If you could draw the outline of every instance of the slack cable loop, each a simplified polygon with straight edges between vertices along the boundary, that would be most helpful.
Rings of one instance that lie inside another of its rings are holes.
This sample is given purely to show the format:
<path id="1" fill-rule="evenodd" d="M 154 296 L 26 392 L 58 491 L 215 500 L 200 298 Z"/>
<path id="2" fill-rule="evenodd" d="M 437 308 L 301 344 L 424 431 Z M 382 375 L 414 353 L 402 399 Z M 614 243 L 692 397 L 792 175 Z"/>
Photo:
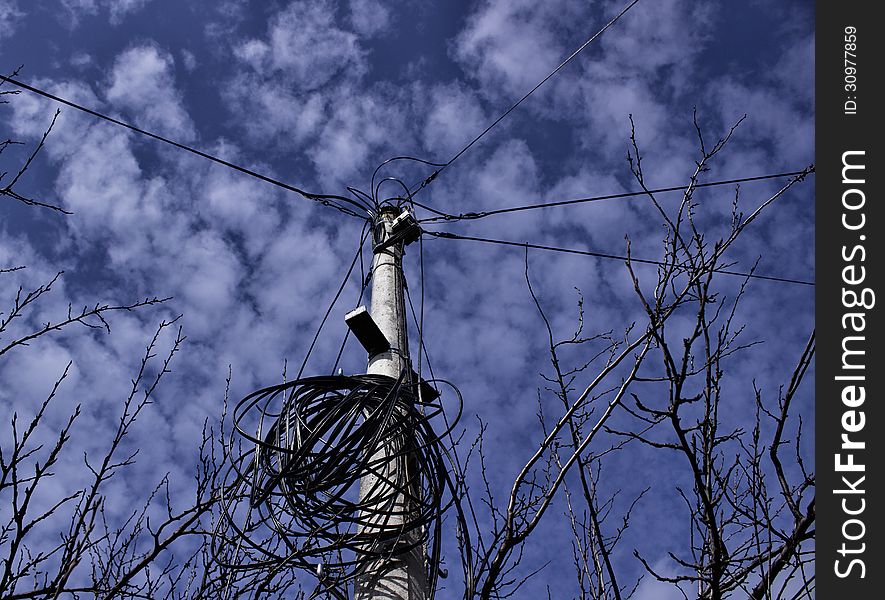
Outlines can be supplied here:
<path id="1" fill-rule="evenodd" d="M 407 384 L 405 370 L 397 379 L 378 375 L 309 377 L 259 390 L 243 398 L 233 409 L 234 433 L 246 442 L 244 452 L 234 453 L 233 441 L 228 446 L 233 456 L 226 478 L 222 516 L 213 536 L 213 556 L 233 571 L 295 567 L 316 580 L 322 591 L 345 598 L 347 586 L 374 563 L 418 547 L 429 547 L 428 579 L 432 598 L 441 558 L 441 519 L 447 509 L 456 505 L 459 524 L 466 529 L 457 491 L 460 472 L 452 463 L 453 449 L 445 446 L 464 407 L 460 394 L 450 383 L 457 404 L 456 419 L 449 420 L 439 400 L 419 402 L 416 384 Z M 369 474 L 376 478 L 360 493 L 361 484 Z M 239 551 L 233 556 L 225 552 L 235 541 Z M 445 424 L 438 428 L 434 424 L 441 415 Z M 405 497 L 408 508 L 397 508 Z"/>
<path id="2" fill-rule="evenodd" d="M 444 163 L 437 163 L 411 156 L 395 156 L 384 161 L 377 167 L 373 173 L 371 181 L 371 189 L 375 191 L 375 178 L 380 170 L 387 165 L 393 162 L 402 160 L 416 162 L 427 165 L 440 167 L 444 166 Z M 408 188 L 407 189 L 407 195 L 409 195 Z"/>
<path id="3" fill-rule="evenodd" d="M 382 185 L 386 182 L 391 182 L 398 183 L 402 187 L 405 192 L 407 198 L 409 194 L 409 188 L 400 178 L 392 177 L 386 177 L 381 180 L 377 184 L 374 189 L 375 198 L 377 199 L 379 196 L 379 191 Z M 395 197 L 390 200 L 403 200 L 406 198 L 402 197 Z"/>

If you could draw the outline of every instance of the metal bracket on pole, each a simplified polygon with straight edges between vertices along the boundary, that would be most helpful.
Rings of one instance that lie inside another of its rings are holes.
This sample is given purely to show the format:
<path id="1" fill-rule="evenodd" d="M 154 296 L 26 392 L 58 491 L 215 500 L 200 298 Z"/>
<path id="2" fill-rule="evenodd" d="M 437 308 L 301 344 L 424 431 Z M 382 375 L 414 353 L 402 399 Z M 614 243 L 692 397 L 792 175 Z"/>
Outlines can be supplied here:
<path id="1" fill-rule="evenodd" d="M 361 306 L 345 314 L 344 319 L 350 330 L 367 352 L 370 358 L 376 355 L 390 350 L 391 345 L 371 316 L 365 306 Z M 417 383 L 420 387 L 421 397 L 424 402 L 432 401 L 439 397 L 439 393 L 425 380 L 420 380 L 417 373 L 411 368 L 411 381 Z"/>
<path id="2" fill-rule="evenodd" d="M 345 314 L 344 320 L 357 339 L 371 357 L 389 350 L 391 346 L 389 342 L 371 316 L 365 306 L 361 306 Z"/>

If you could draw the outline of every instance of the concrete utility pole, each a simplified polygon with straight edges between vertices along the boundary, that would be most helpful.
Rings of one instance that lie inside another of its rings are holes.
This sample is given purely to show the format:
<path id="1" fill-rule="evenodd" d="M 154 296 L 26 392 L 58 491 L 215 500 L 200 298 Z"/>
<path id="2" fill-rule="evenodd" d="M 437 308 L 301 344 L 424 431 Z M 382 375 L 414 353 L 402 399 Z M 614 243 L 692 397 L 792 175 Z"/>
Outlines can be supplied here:
<path id="1" fill-rule="evenodd" d="M 367 373 L 382 375 L 397 379 L 405 369 L 407 374 L 411 368 L 409 363 L 408 338 L 404 294 L 404 277 L 402 262 L 404 243 L 401 241 L 375 252 L 373 259 L 371 302 L 371 316 L 390 344 L 390 350 L 369 357 Z M 428 594 L 423 543 L 417 547 L 388 559 L 378 559 L 370 561 L 367 571 L 356 580 L 355 600 L 424 600 Z M 374 243 L 376 247 L 387 240 L 392 234 L 393 220 L 401 213 L 395 207 L 388 205 L 383 207 L 375 229 Z M 396 471 L 410 466 L 401 459 L 392 458 L 383 468 L 383 479 L 389 482 L 407 480 L 408 474 Z M 389 485 L 373 474 L 361 479 L 360 498 L 364 499 L 380 486 Z M 407 498 L 399 493 L 390 508 L 393 513 L 408 514 Z M 382 521 L 389 527 L 403 522 L 402 516 L 393 514 Z M 388 448 L 371 457 L 373 461 L 403 449 Z M 410 536 L 419 535 L 415 531 Z"/>

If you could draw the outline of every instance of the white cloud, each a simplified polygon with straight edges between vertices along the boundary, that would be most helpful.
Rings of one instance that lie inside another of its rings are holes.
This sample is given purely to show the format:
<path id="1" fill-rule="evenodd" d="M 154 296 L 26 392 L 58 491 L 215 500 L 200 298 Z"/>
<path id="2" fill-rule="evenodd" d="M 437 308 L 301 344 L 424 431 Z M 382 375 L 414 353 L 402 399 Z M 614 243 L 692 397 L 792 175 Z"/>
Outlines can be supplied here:
<path id="1" fill-rule="evenodd" d="M 502 92 L 507 96 L 519 96 L 527 91 L 560 62 L 564 46 L 559 31 L 564 21 L 574 15 L 570 10 L 528 0 L 487 0 L 468 20 L 465 29 L 458 35 L 454 48 L 455 56 L 467 70 L 468 74 L 480 82 L 485 92 L 497 96 Z"/>
<path id="2" fill-rule="evenodd" d="M 77 69 L 82 70 L 92 65 L 94 61 L 92 56 L 87 53 L 83 52 L 79 52 L 72 55 L 70 59 L 71 65 Z"/>
<path id="3" fill-rule="evenodd" d="M 186 49 L 182 49 L 181 54 L 182 62 L 185 68 L 188 72 L 192 72 L 197 66 L 197 61 L 196 57 L 194 53 Z"/>
<path id="4" fill-rule="evenodd" d="M 62 0 L 61 4 L 68 18 L 66 24 L 75 29 L 83 16 L 95 16 L 102 10 L 107 10 L 109 22 L 116 26 L 120 25 L 127 16 L 139 11 L 154 0 Z"/>
<path id="5" fill-rule="evenodd" d="M 637 600 L 684 600 L 684 595 L 672 584 L 658 581 L 650 575 L 646 574 L 640 583 L 633 597 Z M 660 561 L 653 566 L 656 572 L 664 576 L 672 576 L 673 574 L 669 564 L 665 561 Z"/>
<path id="6" fill-rule="evenodd" d="M 113 24 L 120 24 L 127 15 L 137 12 L 154 0 L 105 0 L 110 12 L 110 22 Z"/>
<path id="7" fill-rule="evenodd" d="M 640 72 L 655 74 L 665 66 L 677 65 L 684 71 L 710 40 L 711 21 L 716 15 L 713 4 L 686 0 L 659 0 L 652 11 L 638 4 L 621 18 L 612 29 L 599 38 L 598 42 L 605 50 L 605 62 L 625 75 Z M 610 3 L 593 32 L 621 10 L 620 3 Z M 668 73 L 666 85 L 682 84 L 688 80 L 680 73 Z"/>
<path id="8" fill-rule="evenodd" d="M 234 45 L 232 51 L 238 68 L 223 91 L 223 97 L 233 113 L 250 115 L 250 119 L 240 120 L 249 140 L 267 148 L 268 142 L 285 150 L 301 146 L 306 139 L 317 133 L 332 116 L 330 112 L 346 112 L 347 108 L 338 108 L 355 100 L 353 86 L 359 82 L 367 68 L 366 53 L 359 44 L 357 35 L 340 27 L 335 7 L 329 0 L 318 2 L 291 2 L 286 8 L 270 17 L 265 36 L 242 39 Z M 336 140 L 328 140 L 327 146 L 333 146 Z"/>
<path id="9" fill-rule="evenodd" d="M 261 70 L 264 64 L 267 60 L 270 52 L 270 47 L 266 42 L 256 39 L 251 39 L 242 43 L 234 49 L 234 55 L 241 61 L 247 64 L 255 70 Z"/>
<path id="10" fill-rule="evenodd" d="M 337 27 L 334 6 L 327 0 L 319 2 L 293 2 L 283 11 L 274 16 L 269 23 L 266 39 L 251 39 L 240 43 L 234 50 L 235 56 L 256 71 L 266 76 L 282 76 L 299 90 L 308 91 L 324 85 L 342 72 L 353 73 L 362 71 L 364 54 L 359 46 L 355 35 Z"/>
<path id="11" fill-rule="evenodd" d="M 110 83 L 107 93 L 107 98 L 115 107 L 125 109 L 135 115 L 137 124 L 150 129 L 154 129 L 178 139 L 190 139 L 194 135 L 192 123 L 181 104 L 181 99 L 175 85 L 173 57 L 154 45 L 139 45 L 126 50 L 116 58 L 110 78 Z"/>
<path id="12" fill-rule="evenodd" d="M 203 220 L 225 230 L 242 236 L 244 248 L 251 259 L 266 247 L 268 240 L 278 228 L 281 217 L 276 204 L 276 192 L 269 186 L 257 185 L 252 179 L 219 167 L 212 167 L 200 176 L 195 177 L 190 190 L 182 190 L 181 195 L 192 196 L 195 209 Z M 217 154 L 231 160 L 242 160 L 241 156 L 228 152 L 221 146 Z"/>
<path id="13" fill-rule="evenodd" d="M 19 8 L 18 0 L 0 0 L 0 40 L 13 34 L 18 21 L 25 15 Z"/>
<path id="14" fill-rule="evenodd" d="M 492 209 L 523 205 L 536 202 L 540 196 L 539 175 L 538 166 L 527 144 L 520 140 L 511 140 L 498 146 L 489 159 L 475 172 L 470 205 L 470 210 L 485 209 Z M 517 239 L 537 236 L 539 214 L 522 213 L 507 219 L 505 226 L 510 237 Z"/>
<path id="15" fill-rule="evenodd" d="M 172 242 L 178 244 L 176 251 L 157 257 L 170 267 L 168 286 L 176 291 L 183 302 L 183 306 L 199 307 L 188 320 L 190 328 L 199 336 L 210 335 L 215 327 L 236 311 L 236 304 L 240 300 L 238 291 L 244 274 L 243 266 L 233 250 L 217 232 L 202 231 L 191 233 L 184 238 L 176 237 Z"/>
<path id="16" fill-rule="evenodd" d="M 476 135 L 484 129 L 488 118 L 482 109 L 478 98 L 464 85 L 456 82 L 434 86 L 425 93 L 428 101 L 426 120 L 423 129 L 423 144 L 433 156 L 439 155 L 440 159 L 447 158 L 463 147 Z"/>
<path id="17" fill-rule="evenodd" d="M 92 15 L 98 11 L 99 4 L 98 0 L 62 0 L 61 4 L 71 16 L 79 16 L 80 13 Z"/>
<path id="18" fill-rule="evenodd" d="M 26 138 L 40 138 L 50 123 L 55 106 L 41 98 L 30 94 L 20 94 L 9 104 L 13 114 L 8 123 L 14 134 Z M 74 148 L 83 127 L 93 124 L 93 120 L 87 119 L 79 112 L 66 110 L 60 115 L 51 138 L 59 143 L 46 145 L 45 152 L 54 155 L 64 154 L 62 148 Z M 33 84 L 77 103 L 96 106 L 100 103 L 93 91 L 84 84 L 65 81 L 59 82 L 39 77 Z"/>
<path id="19" fill-rule="evenodd" d="M 301 145 L 306 139 L 314 134 L 327 117 L 328 98 L 317 92 L 299 93 L 283 82 L 263 79 L 255 73 L 244 73 L 234 78 L 223 92 L 223 96 L 233 113 L 255 115 L 255 118 L 241 120 L 240 126 L 245 132 L 248 140 L 265 147 L 270 143 L 286 148 Z"/>
<path id="20" fill-rule="evenodd" d="M 815 71 L 813 66 L 815 62 L 815 44 L 813 35 L 809 35 L 796 44 L 788 46 L 776 65 L 772 70 L 772 79 L 787 87 L 792 92 L 791 97 L 792 102 L 813 102 Z"/>
<path id="21" fill-rule="evenodd" d="M 204 418 L 218 415 L 227 364 L 234 365 L 234 397 L 278 380 L 284 356 L 296 369 L 355 249 L 359 223 L 226 169 L 140 140 L 132 134 L 65 109 L 45 152 L 55 193 L 75 214 L 63 221 L 61 236 L 72 249 L 63 259 L 79 270 L 76 290 L 61 286 L 46 316 L 74 301 L 159 294 L 175 296 L 168 308 L 112 318 L 113 335 L 72 335 L 33 353 L 21 373 L 38 373 L 42 364 L 55 368 L 69 355 L 79 358 L 70 396 L 88 398 L 91 412 L 85 431 L 106 431 L 139 349 L 159 319 L 181 311 L 188 343 L 173 365 L 174 374 L 133 443 L 145 445 L 139 475 L 170 468 L 178 481 L 190 480 L 183 460 Z M 188 39 L 188 50 L 138 43 L 113 59 L 84 47 L 108 76 L 107 102 L 83 83 L 37 81 L 40 87 L 103 111 L 110 110 L 179 139 L 195 133 L 189 110 L 200 108 L 185 77 L 176 83 L 175 64 L 193 70 L 193 55 L 201 58 L 195 77 L 219 73 L 215 87 L 226 103 L 225 128 L 200 130 L 211 153 L 313 190 L 340 191 L 344 184 L 364 184 L 379 161 L 396 154 L 451 156 L 495 117 L 498 109 L 533 85 L 597 24 L 582 3 L 562 5 L 520 2 L 485 2 L 465 21 L 450 50 L 457 62 L 440 78 L 427 68 L 405 86 L 364 77 L 371 57 L 359 36 L 380 35 L 404 16 L 370 2 L 285 4 L 280 11 L 249 15 L 243 1 L 215 8 L 228 14 L 226 48 L 217 53 Z M 420 201 L 445 210 L 470 211 L 634 189 L 623 157 L 629 142 L 628 112 L 634 113 L 650 179 L 660 185 L 680 184 L 692 166 L 691 101 L 697 100 L 712 138 L 725 123 L 750 108 L 752 117 L 710 177 L 756 173 L 810 151 L 805 96 L 809 39 L 777 59 L 781 69 L 805 72 L 780 82 L 768 80 L 769 92 L 734 74 L 718 76 L 702 87 L 681 74 L 703 48 L 703 33 L 680 31 L 679 22 L 704 23 L 702 7 L 671 0 L 625 18 L 588 57 L 581 57 L 421 193 Z M 437 375 L 453 379 L 465 394 L 467 418 L 506 409 L 507 419 L 493 419 L 488 440 L 497 485 L 527 453 L 526 437 L 537 433 L 535 394 L 537 371 L 545 368 L 542 325 L 525 287 L 523 250 L 425 238 L 426 328 Z M 654 259 L 660 254 L 659 219 L 644 198 L 522 213 L 453 225 L 450 229 L 488 237 L 622 253 L 626 231 L 633 237 L 635 255 Z M 619 262 L 530 252 L 533 281 L 557 333 L 566 334 L 575 322 L 575 285 L 585 290 L 587 333 L 619 328 L 632 317 L 632 285 Z M 761 223 L 737 258 L 771 247 L 791 256 L 810 231 L 808 208 L 799 201 L 773 213 L 783 225 Z M 13 132 L 37 140 L 52 117 L 49 104 L 22 94 L 11 106 Z M 342 314 L 357 298 L 352 284 L 333 313 L 307 373 L 323 372 L 343 335 Z M 20 238 L 11 238 L 4 223 L 0 265 L 26 261 L 40 277 L 54 265 Z M 781 315 L 771 304 L 790 305 L 789 293 L 764 289 L 753 300 L 751 315 L 767 326 Z M 731 190 L 704 194 L 704 212 L 718 219 L 728 211 Z M 419 302 L 417 245 L 411 245 L 406 262 L 412 298 Z M 430 170 L 396 162 L 388 170 L 412 183 Z M 668 598 L 668 591 L 646 578 L 637 593 L 640 598 Z M 364 368 L 365 354 L 356 350 L 344 359 L 354 372 Z M 128 498 L 140 494 L 132 479 L 118 489 Z M 791 98 L 768 115 L 766 105 L 779 96 Z M 554 140 L 547 128 L 555 120 L 566 134 Z M 790 260 L 795 268 L 813 266 L 808 256 Z M 655 269 L 643 267 L 643 284 L 651 280 Z M 645 35 L 645 45 L 622 38 Z M 45 378 L 28 392 L 43 393 Z"/>
<path id="22" fill-rule="evenodd" d="M 354 182 L 367 182 L 371 171 L 381 162 L 379 158 L 412 146 L 410 139 L 413 134 L 406 128 L 410 98 L 406 92 L 389 86 L 379 86 L 363 92 L 353 86 L 342 86 L 336 90 L 336 101 L 331 104 L 310 156 L 320 180 L 325 186 L 334 186 L 339 189 Z"/>
<path id="23" fill-rule="evenodd" d="M 390 11 L 377 0 L 350 0 L 349 4 L 350 8 L 350 20 L 355 31 L 367 37 L 371 37 L 387 30 L 391 22 Z"/>

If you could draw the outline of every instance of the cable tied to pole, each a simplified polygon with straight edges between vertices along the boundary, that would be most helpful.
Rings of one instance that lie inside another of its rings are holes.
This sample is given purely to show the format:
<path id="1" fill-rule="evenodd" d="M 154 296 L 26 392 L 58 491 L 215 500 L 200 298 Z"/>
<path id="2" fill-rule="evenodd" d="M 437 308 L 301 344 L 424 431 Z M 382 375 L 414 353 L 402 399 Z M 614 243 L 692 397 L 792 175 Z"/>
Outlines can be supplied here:
<path id="1" fill-rule="evenodd" d="M 227 473 L 221 519 L 213 534 L 213 554 L 225 567 L 238 571 L 297 567 L 317 580 L 318 588 L 337 597 L 346 597 L 346 586 L 378 559 L 390 559 L 422 545 L 428 548 L 427 575 L 433 591 L 441 562 L 439 539 L 444 512 L 458 502 L 458 472 L 451 460 L 452 449 L 446 446 L 463 407 L 461 395 L 451 383 L 438 380 L 452 389 L 458 413 L 444 415 L 441 399 L 419 398 L 418 385 L 405 370 L 397 379 L 379 375 L 309 377 L 259 390 L 243 398 L 232 411 L 237 442 L 230 440 L 231 467 Z M 374 482 L 360 499 L 360 482 L 367 477 Z M 407 509 L 400 500 L 408 497 Z"/>

